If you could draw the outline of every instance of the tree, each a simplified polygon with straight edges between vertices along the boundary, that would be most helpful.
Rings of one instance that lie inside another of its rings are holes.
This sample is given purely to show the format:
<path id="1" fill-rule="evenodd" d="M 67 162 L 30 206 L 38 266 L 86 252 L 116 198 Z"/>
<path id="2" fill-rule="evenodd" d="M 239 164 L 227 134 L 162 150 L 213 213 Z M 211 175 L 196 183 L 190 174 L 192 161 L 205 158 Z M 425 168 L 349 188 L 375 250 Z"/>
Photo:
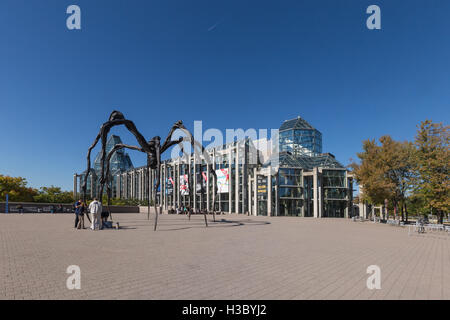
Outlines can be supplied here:
<path id="1" fill-rule="evenodd" d="M 412 184 L 414 176 L 414 158 L 415 150 L 414 145 L 410 142 L 399 142 L 394 140 L 389 136 L 384 136 L 380 138 L 381 145 L 381 156 L 379 160 L 383 169 L 385 183 L 388 188 L 394 211 L 394 218 L 397 218 L 399 206 L 400 206 L 401 210 L 402 221 L 404 221 L 406 213 L 406 221 L 408 221 L 408 215 L 406 199 L 412 188 Z"/>
<path id="2" fill-rule="evenodd" d="M 356 154 L 360 160 L 360 164 L 353 162 L 349 165 L 355 175 L 356 180 L 362 189 L 361 200 L 376 204 L 382 204 L 388 193 L 381 178 L 382 172 L 378 164 L 377 160 L 381 151 L 379 146 L 377 146 L 375 140 L 365 140 L 363 143 L 363 152 Z"/>
<path id="3" fill-rule="evenodd" d="M 74 201 L 72 192 L 67 191 L 62 191 L 60 187 L 56 187 L 52 185 L 51 187 L 41 187 L 38 195 L 34 196 L 34 202 L 49 203 L 70 203 Z"/>
<path id="4" fill-rule="evenodd" d="M 33 197 L 37 194 L 36 190 L 27 186 L 27 182 L 25 178 L 19 177 L 13 177 L 2 175 L 0 175 L 0 199 L 5 200 L 8 193 L 10 201 L 25 202 L 29 202 L 33 201 Z"/>
<path id="5" fill-rule="evenodd" d="M 363 152 L 356 154 L 360 160 L 360 164 L 353 162 L 350 165 L 351 170 L 352 168 L 356 180 L 360 187 L 361 201 L 376 205 L 380 205 L 384 203 L 384 199 L 389 198 L 389 191 L 383 179 L 383 170 L 378 159 L 380 158 L 381 148 L 376 144 L 375 140 L 369 140 L 371 139 L 363 141 Z"/>
<path id="6" fill-rule="evenodd" d="M 408 142 L 399 142 L 394 140 L 389 136 L 384 136 L 379 139 L 381 146 L 377 145 L 376 140 L 369 140 L 363 141 L 363 152 L 356 154 L 360 160 L 360 165 L 354 162 L 350 164 L 358 183 L 362 189 L 362 200 L 377 205 L 383 204 L 387 207 L 389 201 L 392 202 L 395 219 L 397 216 L 398 208 L 401 204 L 402 220 L 404 219 L 404 208 L 407 219 L 406 201 L 407 195 L 411 187 L 411 183 L 413 175 L 413 162 L 414 146 Z"/>
<path id="7" fill-rule="evenodd" d="M 422 198 L 426 205 L 437 214 L 439 223 L 443 222 L 444 213 L 448 213 L 450 206 L 450 185 L 449 168 L 450 162 L 449 139 L 450 139 L 449 126 L 445 126 L 441 123 L 433 123 L 430 119 L 420 123 L 415 140 L 415 145 L 417 149 L 415 156 L 416 167 L 415 168 L 417 174 L 414 191 L 415 195 Z"/>

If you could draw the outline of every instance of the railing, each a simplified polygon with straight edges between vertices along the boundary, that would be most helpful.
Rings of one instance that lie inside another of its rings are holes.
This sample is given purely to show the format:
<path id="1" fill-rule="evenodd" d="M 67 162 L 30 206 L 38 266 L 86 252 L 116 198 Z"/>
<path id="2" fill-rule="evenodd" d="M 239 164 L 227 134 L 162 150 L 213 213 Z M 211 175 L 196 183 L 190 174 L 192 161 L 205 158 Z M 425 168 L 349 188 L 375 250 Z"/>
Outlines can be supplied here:
<path id="1" fill-rule="evenodd" d="M 410 235 L 416 233 L 421 234 L 419 233 L 424 233 L 445 234 L 450 235 L 450 226 L 448 226 L 441 224 L 425 224 L 418 222 L 416 222 L 416 224 L 409 225 L 408 228 L 408 235 Z"/>
<path id="2" fill-rule="evenodd" d="M 358 216 L 353 216 L 352 219 L 353 222 L 363 222 L 368 220 L 363 218 L 364 217 Z"/>

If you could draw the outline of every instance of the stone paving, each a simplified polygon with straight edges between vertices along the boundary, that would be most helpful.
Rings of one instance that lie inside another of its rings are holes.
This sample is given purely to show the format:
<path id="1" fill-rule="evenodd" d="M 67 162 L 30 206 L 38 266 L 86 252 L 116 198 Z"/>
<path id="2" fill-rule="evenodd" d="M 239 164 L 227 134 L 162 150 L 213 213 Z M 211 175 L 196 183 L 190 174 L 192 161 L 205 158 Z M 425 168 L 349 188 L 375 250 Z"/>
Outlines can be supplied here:
<path id="1" fill-rule="evenodd" d="M 153 232 L 152 220 L 148 221 L 145 214 L 114 214 L 113 218 L 120 223 L 122 230 L 73 230 L 73 215 L 67 214 L 0 214 L 0 299 L 450 299 L 450 237 L 431 234 L 409 236 L 406 228 L 340 219 L 322 219 L 287 217 L 252 217 L 237 215 L 219 215 L 216 222 L 205 228 L 202 216 L 194 215 L 190 222 L 185 215 L 160 215 L 158 232 Z M 67 275 L 66 270 L 69 265 L 78 265 L 81 269 L 81 290 L 69 290 L 66 286 Z M 369 265 L 378 265 L 381 269 L 381 290 L 369 290 L 366 286 L 367 275 L 366 270 Z"/>

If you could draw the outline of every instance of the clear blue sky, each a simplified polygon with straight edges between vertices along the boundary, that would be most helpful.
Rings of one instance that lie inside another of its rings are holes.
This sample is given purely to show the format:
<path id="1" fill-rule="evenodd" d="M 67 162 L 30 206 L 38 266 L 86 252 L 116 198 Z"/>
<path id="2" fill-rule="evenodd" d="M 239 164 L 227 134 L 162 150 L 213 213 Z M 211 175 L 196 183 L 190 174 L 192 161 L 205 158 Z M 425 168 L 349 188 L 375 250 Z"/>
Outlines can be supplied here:
<path id="1" fill-rule="evenodd" d="M 139 130 L 148 138 L 158 135 L 165 137 L 173 121 L 181 119 L 192 129 L 194 120 L 203 120 L 204 128 L 278 128 L 283 120 L 300 115 L 323 133 L 323 151 L 332 153 L 345 165 L 360 150 L 362 140 L 388 134 L 399 140 L 413 139 L 417 123 L 428 118 L 448 123 L 450 98 L 450 0 L 399 1 L 346 0 L 336 1 L 308 0 L 235 1 L 195 0 L 122 1 L 82 0 L 1 0 L 0 5 L 0 138 L 0 173 L 26 177 L 33 187 L 55 184 L 71 191 L 73 173 L 84 171 L 86 151 L 112 109 L 121 110 L 127 118 L 134 120 Z M 82 12 L 82 30 L 72 32 L 66 28 L 66 7 L 71 4 L 80 5 Z M 369 31 L 366 27 L 366 9 L 371 3 L 381 6 L 382 30 Z M 134 143 L 131 135 L 121 129 L 113 129 L 125 142 Z M 136 167 L 145 163 L 143 155 L 129 152 Z"/>

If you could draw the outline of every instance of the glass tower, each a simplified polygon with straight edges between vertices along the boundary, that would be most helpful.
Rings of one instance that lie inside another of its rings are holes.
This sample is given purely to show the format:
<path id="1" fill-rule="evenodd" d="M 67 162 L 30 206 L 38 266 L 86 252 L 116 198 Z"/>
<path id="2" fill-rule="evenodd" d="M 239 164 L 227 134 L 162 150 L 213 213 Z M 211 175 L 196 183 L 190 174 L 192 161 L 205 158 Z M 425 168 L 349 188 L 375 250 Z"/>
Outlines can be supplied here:
<path id="1" fill-rule="evenodd" d="M 120 179 L 119 174 L 133 169 L 134 167 L 131 160 L 129 155 L 123 149 L 119 149 L 112 156 L 110 160 L 110 172 L 112 177 L 112 181 L 110 181 L 113 192 L 113 194 L 116 194 L 117 179 Z M 101 160 L 101 150 L 96 156 L 93 165 L 93 167 L 89 175 L 87 182 L 87 194 L 93 197 L 98 196 L 99 188 L 100 184 Z M 122 142 L 119 136 L 115 135 L 111 135 L 107 140 L 105 157 L 107 157 L 109 153 L 114 147 L 117 144 L 121 144 Z M 84 180 L 86 172 L 84 172 L 80 178 L 80 184 L 82 184 Z"/>
<path id="2" fill-rule="evenodd" d="M 126 171 L 133 168 L 132 162 L 128 154 L 123 150 L 125 149 L 121 149 L 116 151 L 113 155 L 110 160 L 110 166 L 111 174 L 116 174 L 114 173 Z M 108 156 L 109 152 L 113 149 L 116 144 L 121 144 L 122 142 L 119 136 L 115 135 L 111 135 L 107 141 L 106 148 L 106 157 Z M 99 173 L 101 169 L 101 152 L 99 152 L 96 157 L 94 163 L 94 170 Z"/>
<path id="3" fill-rule="evenodd" d="M 296 156 L 300 156 L 304 155 L 311 156 L 315 156 L 322 153 L 322 136 L 321 132 L 314 128 L 306 121 L 300 117 L 293 119 L 284 121 L 279 130 L 279 146 L 280 152 L 287 151 Z"/>

